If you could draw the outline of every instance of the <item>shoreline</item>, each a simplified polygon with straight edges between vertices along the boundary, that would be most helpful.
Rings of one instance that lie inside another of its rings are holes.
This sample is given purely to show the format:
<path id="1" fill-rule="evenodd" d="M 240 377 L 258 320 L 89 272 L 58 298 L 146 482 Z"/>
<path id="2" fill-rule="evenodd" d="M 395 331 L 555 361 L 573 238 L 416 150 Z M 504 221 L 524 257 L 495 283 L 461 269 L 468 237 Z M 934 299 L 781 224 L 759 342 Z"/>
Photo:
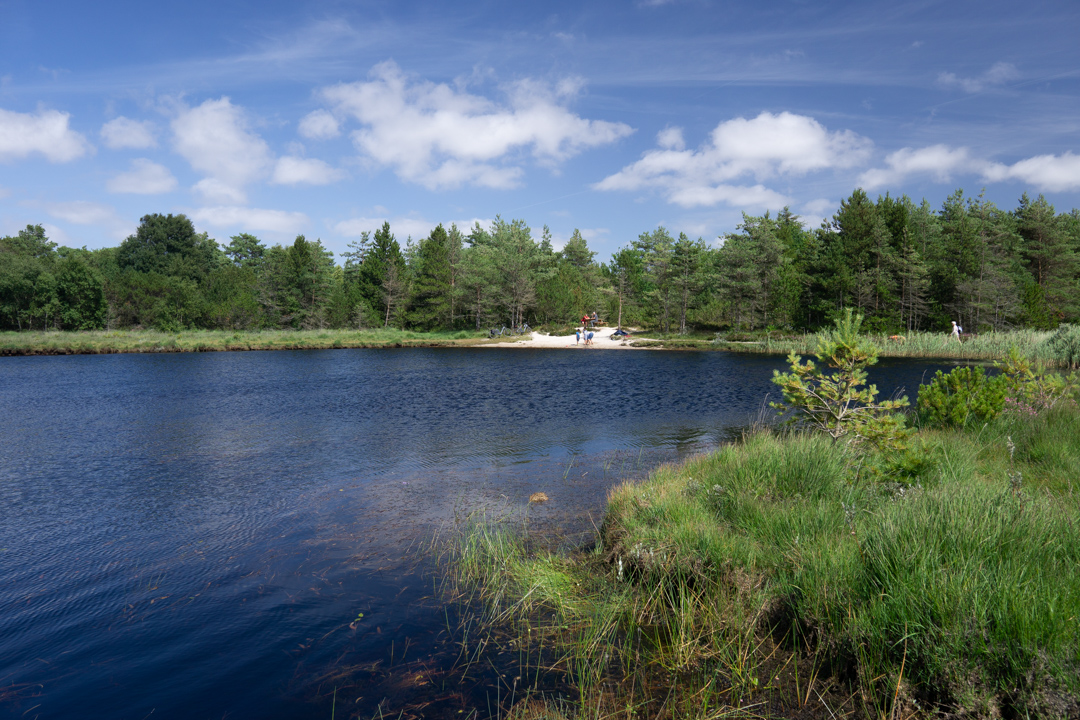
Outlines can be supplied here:
<path id="1" fill-rule="evenodd" d="M 530 677 L 541 662 L 531 663 L 535 646 L 553 648 L 584 707 L 627 708 L 608 717 L 719 717 L 764 705 L 780 717 L 938 717 L 945 715 L 1075 717 L 1080 702 L 1074 652 L 1075 582 L 1067 569 L 1077 553 L 1073 530 L 1077 516 L 1072 481 L 1079 444 L 1080 408 L 1065 402 L 1033 416 L 1017 414 L 966 427 L 920 426 L 912 439 L 926 459 L 919 467 L 894 465 L 892 473 L 852 480 L 852 456 L 823 434 L 760 430 L 710 452 L 658 467 L 645 482 L 625 482 L 613 488 L 595 542 L 568 551 L 544 548 L 514 524 L 496 521 L 467 526 L 451 551 L 451 589 L 482 608 L 478 646 L 529 647 L 520 675 Z M 574 705 L 543 717 L 566 720 L 580 717 Z M 527 688 L 520 710 L 530 710 L 529 692 L 542 696 L 546 687 Z M 1046 463 L 1042 447 L 1058 447 L 1059 461 Z M 887 468 L 886 451 L 873 450 L 874 463 Z"/>
<path id="2" fill-rule="evenodd" d="M 506 340 L 469 330 L 446 332 L 421 332 L 386 329 L 356 330 L 276 330 L 252 331 L 196 330 L 172 332 L 154 330 L 90 331 L 0 331 L 0 357 L 150 353 L 265 351 L 282 350 L 407 348 L 478 348 L 705 351 L 771 355 L 814 355 L 817 335 L 755 341 L 716 341 L 699 338 L 667 338 L 638 335 L 612 342 L 613 327 L 595 329 L 594 345 L 575 343 L 575 335 L 551 335 L 534 331 L 529 335 Z M 1010 347 L 1015 347 L 1031 360 L 1046 367 L 1059 364 L 1044 351 L 1044 341 L 1051 333 L 1031 331 L 1015 331 L 1010 333 L 988 334 L 958 345 L 937 334 L 923 334 L 898 343 L 884 336 L 869 336 L 879 348 L 879 358 L 908 358 L 970 362 L 990 362 L 1007 359 Z"/>

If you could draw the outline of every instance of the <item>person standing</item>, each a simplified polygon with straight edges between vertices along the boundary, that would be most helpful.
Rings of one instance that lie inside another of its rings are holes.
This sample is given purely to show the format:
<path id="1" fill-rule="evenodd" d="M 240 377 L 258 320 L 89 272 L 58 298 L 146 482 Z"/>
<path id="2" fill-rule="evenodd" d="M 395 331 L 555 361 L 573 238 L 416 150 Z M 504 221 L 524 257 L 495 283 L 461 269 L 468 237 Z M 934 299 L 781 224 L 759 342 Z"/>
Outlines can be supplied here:
<path id="1" fill-rule="evenodd" d="M 952 325 L 952 331 L 951 335 L 960 343 L 960 328 L 955 321 L 951 321 Z"/>

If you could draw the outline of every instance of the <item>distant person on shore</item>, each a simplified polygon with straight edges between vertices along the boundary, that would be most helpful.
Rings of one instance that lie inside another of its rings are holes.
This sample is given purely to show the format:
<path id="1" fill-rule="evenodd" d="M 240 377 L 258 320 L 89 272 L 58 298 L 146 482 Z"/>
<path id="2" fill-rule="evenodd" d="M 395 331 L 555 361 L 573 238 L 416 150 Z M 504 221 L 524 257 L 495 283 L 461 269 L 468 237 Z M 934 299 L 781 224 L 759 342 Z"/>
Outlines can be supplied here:
<path id="1" fill-rule="evenodd" d="M 586 336 L 586 340 L 585 344 L 588 345 L 592 345 L 593 343 L 593 339 L 594 333 L 590 331 L 591 332 L 588 332 Z"/>
<path id="2" fill-rule="evenodd" d="M 593 311 L 590 322 L 590 327 L 595 327 L 598 322 L 598 316 L 596 311 Z"/>
<path id="3" fill-rule="evenodd" d="M 579 329 L 575 329 L 575 345 L 579 344 L 581 337 L 581 332 Z"/>
<path id="4" fill-rule="evenodd" d="M 952 323 L 952 331 L 951 336 L 957 339 L 958 343 L 960 342 L 960 327 L 955 321 L 951 321 Z"/>

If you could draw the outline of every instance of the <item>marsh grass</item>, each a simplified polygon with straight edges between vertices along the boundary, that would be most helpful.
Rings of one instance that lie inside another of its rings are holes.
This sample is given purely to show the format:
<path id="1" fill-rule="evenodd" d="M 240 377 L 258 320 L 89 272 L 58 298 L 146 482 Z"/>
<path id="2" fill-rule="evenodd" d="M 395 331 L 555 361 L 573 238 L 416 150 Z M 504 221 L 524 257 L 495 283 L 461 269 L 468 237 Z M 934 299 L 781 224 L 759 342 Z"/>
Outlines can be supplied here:
<path id="1" fill-rule="evenodd" d="M 507 523 L 477 522 L 463 531 L 445 557 L 450 573 L 446 590 L 476 611 L 471 648 L 479 648 L 480 637 L 516 641 L 529 697 L 511 704 L 512 718 L 721 717 L 789 716 L 898 718 L 950 714 L 978 717 L 1075 717 L 1080 708 L 1080 498 L 1073 489 L 1080 460 L 1080 410 L 1068 404 L 1033 418 L 1007 416 L 976 429 L 918 431 L 915 447 L 924 461 L 919 475 L 853 480 L 843 445 L 820 436 L 759 431 L 711 454 L 659 469 L 643 484 L 625 483 L 614 489 L 595 546 L 570 553 L 549 551 Z M 575 692 L 556 702 L 542 680 L 557 677 Z"/>
<path id="2" fill-rule="evenodd" d="M 156 352 L 189 352 L 290 349 L 325 349 L 329 348 L 465 346 L 486 343 L 486 334 L 472 331 L 417 332 L 393 329 L 339 330 L 296 330 L 232 331 L 199 330 L 172 332 L 145 330 L 63 332 L 52 331 L 0 332 L 0 355 L 131 353 Z"/>
<path id="3" fill-rule="evenodd" d="M 1016 330 L 1007 332 L 987 333 L 967 338 L 960 344 L 947 333 L 931 333 L 921 332 L 908 334 L 897 340 L 885 335 L 873 335 L 869 336 L 879 350 L 879 357 L 942 358 L 972 361 L 1005 360 L 1011 347 L 1016 347 L 1023 356 L 1041 366 L 1051 367 L 1062 364 L 1048 342 L 1053 333 L 1048 331 L 1026 330 Z M 801 355 L 812 355 L 818 347 L 818 334 L 809 334 L 800 336 L 771 337 L 767 335 L 756 341 L 736 342 L 720 338 L 713 341 L 713 347 L 736 352 L 760 352 L 786 355 L 792 352 Z"/>

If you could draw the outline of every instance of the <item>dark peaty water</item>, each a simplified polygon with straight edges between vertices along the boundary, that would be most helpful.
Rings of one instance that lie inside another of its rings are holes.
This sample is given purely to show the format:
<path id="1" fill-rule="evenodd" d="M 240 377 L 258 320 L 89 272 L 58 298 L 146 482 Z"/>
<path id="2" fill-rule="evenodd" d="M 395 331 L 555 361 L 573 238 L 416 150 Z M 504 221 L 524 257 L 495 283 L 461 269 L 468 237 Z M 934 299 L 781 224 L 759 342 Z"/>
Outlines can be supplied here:
<path id="1" fill-rule="evenodd" d="M 542 489 L 552 500 L 529 510 L 532 527 L 577 538 L 601 518 L 606 490 L 619 479 L 639 477 L 658 462 L 709 449 L 760 412 L 782 358 L 708 353 L 410 349 L 4 358 L 0 368 L 0 718 L 299 718 L 369 716 L 430 699 L 431 714 L 451 714 L 479 703 L 479 690 L 451 692 L 431 679 L 454 652 L 443 647 L 447 619 L 433 597 L 429 563 L 407 551 L 453 518 L 477 511 L 522 512 L 530 493 Z M 918 386 L 928 364 L 884 360 L 871 377 L 884 392 Z"/>

